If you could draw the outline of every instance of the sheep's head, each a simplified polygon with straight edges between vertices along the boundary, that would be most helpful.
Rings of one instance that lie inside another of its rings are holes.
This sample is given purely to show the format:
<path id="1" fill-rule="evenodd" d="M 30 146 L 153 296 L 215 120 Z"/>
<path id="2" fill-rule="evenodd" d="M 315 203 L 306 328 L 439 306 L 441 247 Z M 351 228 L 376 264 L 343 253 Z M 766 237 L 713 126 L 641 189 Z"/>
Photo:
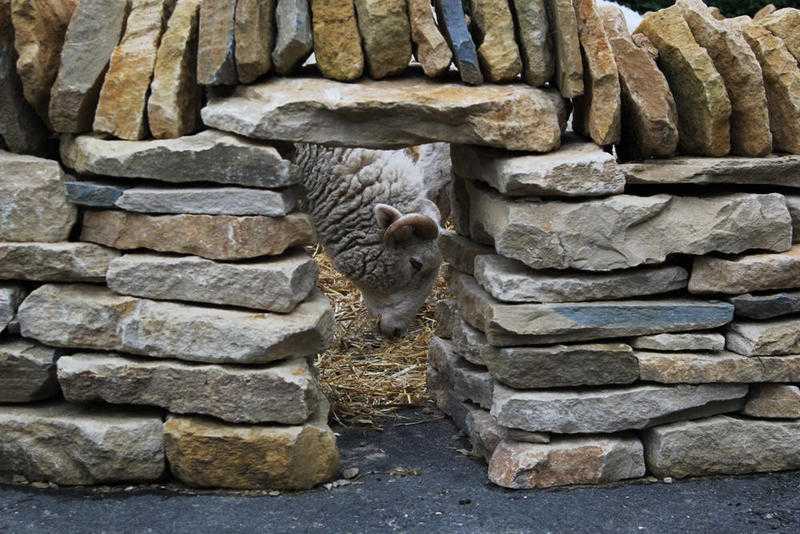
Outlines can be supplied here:
<path id="1" fill-rule="evenodd" d="M 379 320 L 379 327 L 382 334 L 389 337 L 398 337 L 406 332 L 433 288 L 442 260 L 437 241 L 439 233 L 438 215 L 419 213 L 404 214 L 392 207 L 384 204 L 377 204 L 374 209 L 376 223 L 383 236 L 383 247 L 380 262 L 385 272 L 379 283 L 363 283 L 358 284 L 369 312 Z M 432 212 L 438 211 L 433 207 Z"/>

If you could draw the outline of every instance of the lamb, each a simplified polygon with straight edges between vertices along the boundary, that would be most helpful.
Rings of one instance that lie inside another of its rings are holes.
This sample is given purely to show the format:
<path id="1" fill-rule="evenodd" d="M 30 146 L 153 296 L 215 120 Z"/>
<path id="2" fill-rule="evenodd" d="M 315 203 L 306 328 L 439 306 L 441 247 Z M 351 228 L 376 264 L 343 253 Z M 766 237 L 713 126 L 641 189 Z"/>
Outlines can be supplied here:
<path id="1" fill-rule="evenodd" d="M 327 147 L 303 144 L 295 146 L 293 158 L 306 190 L 305 210 L 309 213 L 316 227 L 318 238 L 337 270 L 349 278 L 360 289 L 369 314 L 378 319 L 380 332 L 387 337 L 396 337 L 405 333 L 432 290 L 442 260 L 437 241 L 441 222 L 439 210 L 433 202 L 426 198 L 420 171 L 409 157 L 403 158 L 372 150 Z"/>

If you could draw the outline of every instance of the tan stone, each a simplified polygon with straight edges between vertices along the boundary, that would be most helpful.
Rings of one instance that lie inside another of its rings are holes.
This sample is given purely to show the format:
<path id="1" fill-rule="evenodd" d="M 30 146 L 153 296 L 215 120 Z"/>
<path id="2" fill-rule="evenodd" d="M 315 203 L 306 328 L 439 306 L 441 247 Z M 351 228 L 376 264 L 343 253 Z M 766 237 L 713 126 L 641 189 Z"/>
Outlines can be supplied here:
<path id="1" fill-rule="evenodd" d="M 706 50 L 698 45 L 678 6 L 646 14 L 637 31 L 645 34 L 659 50 L 658 64 L 668 81 L 676 101 L 678 111 L 679 147 L 684 153 L 709 156 L 724 156 L 730 151 L 730 126 L 731 104 L 723 81 Z"/>
<path id="2" fill-rule="evenodd" d="M 716 20 L 723 20 L 726 18 L 725 17 L 721 12 L 719 8 L 715 6 L 711 7 L 708 7 L 707 9 L 710 16 Z"/>
<path id="3" fill-rule="evenodd" d="M 739 31 L 730 28 L 710 15 L 706 6 L 701 0 L 679 0 L 678 4 L 698 44 L 706 49 L 725 84 L 732 109 L 730 121 L 731 135 L 731 153 L 738 155 L 756 157 L 764 156 L 772 152 L 772 136 L 770 131 L 766 92 L 761 68 L 755 55 Z"/>
<path id="4" fill-rule="evenodd" d="M 353 0 L 311 0 L 315 58 L 322 74 L 326 77 L 342 81 L 348 81 L 360 78 L 364 70 L 364 55 L 358 30 Z"/>
<path id="5" fill-rule="evenodd" d="M 198 45 L 197 78 L 199 83 L 205 85 L 233 85 L 237 83 L 238 79 L 235 62 L 235 18 L 236 0 L 206 0 L 201 3 L 200 12 Z"/>
<path id="6" fill-rule="evenodd" d="M 269 71 L 272 66 L 271 54 L 274 41 L 274 5 L 273 0 L 237 0 L 235 15 L 235 57 L 239 83 L 251 83 Z"/>
<path id="7" fill-rule="evenodd" d="M 25 98 L 43 119 L 47 119 L 51 89 L 59 69 L 61 52 L 67 27 L 77 4 L 77 0 L 11 0 L 11 13 L 15 35 L 15 46 L 18 55 L 17 69 L 23 88 Z"/>
<path id="8" fill-rule="evenodd" d="M 233 260 L 280 254 L 291 246 L 312 244 L 314 232 L 309 218 L 304 214 L 292 214 L 285 217 L 275 218 L 256 216 L 248 217 L 200 215 L 179 215 L 151 216 L 119 211 L 88 211 L 84 214 L 81 239 L 123 250 L 145 248 L 163 252 L 171 252 L 195 255 L 211 259 Z"/>
<path id="9" fill-rule="evenodd" d="M 768 4 L 762 8 L 753 16 L 753 20 L 759 20 L 764 18 L 773 13 L 777 10 L 776 6 L 773 4 Z"/>
<path id="10" fill-rule="evenodd" d="M 546 7 L 546 0 L 511 0 L 517 23 L 518 42 L 523 66 L 523 75 L 526 82 L 531 85 L 539 87 L 552 80 L 554 73 L 554 59 L 550 34 L 550 23 L 548 19 Z"/>
<path id="11" fill-rule="evenodd" d="M 176 138 L 196 132 L 199 126 L 199 112 L 202 94 L 197 83 L 197 42 L 200 0 L 178 0 L 161 40 L 157 55 L 148 103 L 148 117 L 149 127 L 154 137 L 160 139 Z"/>
<path id="12" fill-rule="evenodd" d="M 650 56 L 653 61 L 657 61 L 659 56 L 658 50 L 652 43 L 647 36 L 641 33 L 635 33 L 632 35 L 632 39 L 636 46 L 644 50 Z M 623 14 L 623 19 L 622 21 L 625 25 L 627 31 L 627 24 L 625 21 Z"/>
<path id="13" fill-rule="evenodd" d="M 94 130 L 128 140 L 140 140 L 148 137 L 149 131 L 146 118 L 146 107 L 148 91 L 152 80 L 160 38 L 168 16 L 175 4 L 175 0 L 132 0 L 131 8 L 122 40 L 112 54 L 109 68 L 100 95 L 94 122 Z"/>
<path id="14" fill-rule="evenodd" d="M 765 384 L 751 387 L 750 394 L 744 409 L 743 413 L 752 417 L 767 418 L 800 418 L 800 387 L 795 385 L 775 384 Z"/>
<path id="15" fill-rule="evenodd" d="M 621 138 L 617 150 L 624 159 L 644 159 L 654 157 L 668 157 L 674 154 L 677 148 L 678 137 L 676 105 L 667 81 L 649 52 L 635 44 L 627 28 L 622 11 L 617 6 L 603 5 L 598 8 L 617 65 L 622 99 Z M 636 34 L 644 38 L 643 34 Z"/>
<path id="16" fill-rule="evenodd" d="M 574 116 L 573 123 L 576 130 L 591 139 L 600 146 L 612 145 L 619 141 L 621 132 L 621 92 L 617 65 L 601 19 L 596 9 L 594 0 L 575 0 L 576 17 L 584 64 L 584 95 L 574 98 Z"/>
<path id="17" fill-rule="evenodd" d="M 370 76 L 374 79 L 381 79 L 386 77 L 400 74 L 407 69 L 412 55 L 411 44 L 411 29 L 405 0 L 355 0 L 358 23 Z"/>
<path id="18" fill-rule="evenodd" d="M 414 53 L 415 57 L 422 67 L 426 75 L 430 77 L 437 77 L 447 72 L 452 61 L 452 53 L 445 39 L 436 24 L 430 0 L 409 0 L 408 5 L 412 40 L 414 44 Z"/>
<path id="19" fill-rule="evenodd" d="M 515 38 L 514 23 L 507 0 L 470 0 L 472 21 L 477 31 L 478 37 L 481 43 L 478 49 L 479 58 L 488 79 L 495 82 L 502 82 L 514 80 L 522 72 L 522 64 L 518 47 Z"/>
<path id="20" fill-rule="evenodd" d="M 581 55 L 576 16 L 572 0 L 546 0 L 551 27 L 555 56 L 555 74 L 557 86 L 565 98 L 573 98 L 584 93 L 583 72 L 583 64 Z"/>
<path id="21" fill-rule="evenodd" d="M 782 39 L 790 53 L 800 62 L 800 9 L 792 8 L 784 8 L 773 12 L 773 13 L 758 20 L 756 23 L 766 28 L 776 36 Z"/>
<path id="22" fill-rule="evenodd" d="M 173 475 L 190 486 L 241 489 L 280 489 L 291 490 L 308 489 L 332 478 L 338 469 L 339 459 L 335 436 L 325 421 L 327 410 L 321 410 L 319 419 L 301 426 L 231 425 L 200 417 L 169 417 L 164 427 L 166 453 Z"/>

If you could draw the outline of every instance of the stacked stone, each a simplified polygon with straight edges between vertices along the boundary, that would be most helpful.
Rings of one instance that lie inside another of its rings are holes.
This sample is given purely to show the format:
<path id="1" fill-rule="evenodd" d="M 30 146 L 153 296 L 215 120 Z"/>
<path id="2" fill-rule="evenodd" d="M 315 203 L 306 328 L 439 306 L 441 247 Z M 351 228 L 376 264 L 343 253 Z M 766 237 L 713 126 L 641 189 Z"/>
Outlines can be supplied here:
<path id="1" fill-rule="evenodd" d="M 441 238 L 453 300 L 440 305 L 440 335 L 432 341 L 429 360 L 429 388 L 438 405 L 467 433 L 477 453 L 488 461 L 490 481 L 510 489 L 607 482 L 644 476 L 679 477 L 800 468 L 800 324 L 795 316 L 800 308 L 797 246 L 792 244 L 797 218 L 794 195 L 767 192 L 771 186 L 800 188 L 800 160 L 795 156 L 764 159 L 687 158 L 621 166 L 598 146 L 575 139 L 548 155 L 523 155 L 470 146 L 452 146 L 455 231 Z M 725 191 L 697 188 L 691 193 L 664 193 L 677 184 L 729 184 Z M 736 184 L 761 185 L 761 193 L 738 191 Z"/>

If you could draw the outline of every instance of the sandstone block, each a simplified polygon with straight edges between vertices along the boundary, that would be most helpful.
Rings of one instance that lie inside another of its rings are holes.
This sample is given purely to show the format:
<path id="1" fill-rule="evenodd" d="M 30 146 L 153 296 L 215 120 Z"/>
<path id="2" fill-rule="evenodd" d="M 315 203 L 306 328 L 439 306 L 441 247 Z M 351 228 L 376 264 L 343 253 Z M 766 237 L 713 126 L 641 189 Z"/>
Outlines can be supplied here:
<path id="1" fill-rule="evenodd" d="M 746 404 L 743 413 L 748 416 L 760 418 L 795 419 L 800 418 L 800 387 L 794 385 L 776 384 L 765 384 L 752 387 Z"/>
<path id="2" fill-rule="evenodd" d="M 800 312 L 800 291 L 788 291 L 765 295 L 754 295 L 748 294 L 735 296 L 728 300 L 735 306 L 735 313 L 737 316 L 755 319 L 768 319 Z"/>
<path id="3" fill-rule="evenodd" d="M 48 282 L 104 282 L 109 264 L 120 253 L 114 250 L 88 243 L 22 243 L 0 242 L 0 279 Z"/>
<path id="4" fill-rule="evenodd" d="M 409 0 L 408 5 L 411 35 L 414 46 L 414 53 L 415 57 L 422 67 L 426 75 L 430 77 L 439 77 L 449 70 L 453 55 L 447 42 L 436 24 L 430 0 Z"/>
<path id="5" fill-rule="evenodd" d="M 15 319 L 18 308 L 27 293 L 21 285 L 13 283 L 0 282 L 0 333 L 2 333 L 9 323 Z"/>
<path id="6" fill-rule="evenodd" d="M 155 358 L 169 358 L 208 363 L 259 364 L 294 357 L 310 356 L 324 350 L 331 341 L 333 318 L 329 302 L 320 293 L 316 293 L 289 315 L 261 313 L 160 302 L 117 295 L 105 288 L 87 285 L 45 285 L 31 293 L 18 311 L 23 336 L 38 340 L 50 346 L 125 352 Z"/>
<path id="7" fill-rule="evenodd" d="M 440 83 L 422 78 L 412 78 L 344 84 L 317 78 L 276 78 L 257 85 L 238 87 L 230 97 L 213 97 L 201 113 L 207 125 L 254 138 L 371 148 L 397 148 L 437 141 L 495 146 L 501 148 L 547 152 L 558 148 L 566 117 L 564 101 L 552 92 L 521 85 L 489 85 L 477 89 L 451 83 Z M 356 114 L 360 121 L 351 121 Z"/>
<path id="8" fill-rule="evenodd" d="M 296 174 L 291 172 L 291 165 L 272 147 L 218 131 L 207 130 L 194 135 L 169 140 L 133 141 L 105 140 L 94 136 L 62 137 L 61 156 L 65 165 L 78 173 L 125 178 L 143 178 L 176 183 L 206 181 L 246 186 L 267 188 L 284 187 L 296 184 L 299 178 Z"/>
<path id="9" fill-rule="evenodd" d="M 359 78 L 363 75 L 365 59 L 361 43 L 353 0 L 310 0 L 312 19 L 314 50 L 316 61 L 323 75 L 328 78 L 343 81 L 351 81 Z"/>
<path id="10" fill-rule="evenodd" d="M 274 18 L 275 6 L 273 0 L 237 0 L 235 14 L 235 57 L 239 83 L 251 83 L 269 71 L 272 66 L 271 54 L 274 40 Z"/>
<path id="11" fill-rule="evenodd" d="M 771 356 L 800 354 L 800 319 L 793 317 L 782 319 L 776 319 L 765 322 L 753 322 L 737 321 L 731 324 L 726 335 L 726 345 L 729 350 L 745 356 Z"/>
<path id="12" fill-rule="evenodd" d="M 370 76 L 374 79 L 379 79 L 400 74 L 408 68 L 412 53 L 411 44 L 411 30 L 406 0 L 354 0 L 357 19 Z"/>
<path id="13" fill-rule="evenodd" d="M 313 38 L 310 9 L 307 0 L 277 0 L 275 15 L 276 32 L 274 49 L 272 53 L 272 61 L 277 73 L 281 75 L 287 75 L 303 64 L 313 51 Z"/>
<path id="14" fill-rule="evenodd" d="M 545 0 L 511 0 L 517 24 L 517 35 L 521 58 L 523 65 L 523 78 L 529 84 L 536 87 L 542 86 L 553 79 L 555 67 L 551 39 L 549 33 L 550 23 L 548 19 Z"/>
<path id="15" fill-rule="evenodd" d="M 495 386 L 493 406 L 491 412 L 500 425 L 531 431 L 546 431 L 563 434 L 584 433 L 606 433 L 632 429 L 640 429 L 661 424 L 668 421 L 700 418 L 741 409 L 748 391 L 747 385 L 729 384 L 667 386 L 643 385 L 619 389 L 612 389 L 544 391 L 522 391 L 512 390 L 500 385 Z"/>
<path id="16" fill-rule="evenodd" d="M 800 36 L 797 29 L 800 28 L 800 10 L 795 8 L 789 7 L 777 10 L 772 13 L 757 20 L 756 23 L 766 28 L 777 37 L 783 40 L 787 48 L 797 61 L 800 62 Z"/>
<path id="17" fill-rule="evenodd" d="M 0 342 L 0 402 L 7 403 L 26 403 L 50 398 L 58 392 L 58 386 L 55 377 L 56 350 L 20 339 Z"/>
<path id="18" fill-rule="evenodd" d="M 685 351 L 703 351 L 716 352 L 723 351 L 725 347 L 725 339 L 722 334 L 714 333 L 678 333 L 676 334 L 661 334 L 634 338 L 631 343 L 634 348 L 658 351 L 676 352 Z"/>
<path id="19" fill-rule="evenodd" d="M 127 412 L 77 407 L 66 402 L 42 405 L 13 407 L 6 405 L 0 413 L 0 478 L 8 482 L 17 475 L 34 482 L 50 482 L 62 485 L 88 485 L 133 482 L 156 481 L 162 476 L 165 466 L 163 424 L 158 412 Z"/>
<path id="20" fill-rule="evenodd" d="M 461 0 L 435 0 L 435 4 L 439 26 L 443 32 L 452 53 L 454 62 L 464 83 L 471 85 L 479 85 L 483 83 L 484 79 L 479 62 L 476 46 L 467 25 L 463 4 Z"/>
<path id="21" fill-rule="evenodd" d="M 800 170 L 800 156 L 771 156 L 763 158 L 744 158 L 740 157 L 720 158 L 679 157 L 662 160 L 650 160 L 646 162 L 625 164 L 618 166 L 625 174 L 628 183 L 653 185 L 660 184 L 720 184 L 765 185 L 798 188 L 800 184 L 798 177 Z"/>
<path id="22" fill-rule="evenodd" d="M 753 20 L 759 20 L 773 13 L 777 10 L 776 6 L 773 4 L 768 4 L 759 10 L 758 10 L 754 16 L 753 15 Z"/>
<path id="23" fill-rule="evenodd" d="M 695 259 L 689 284 L 689 290 L 693 293 L 720 293 L 736 295 L 748 292 L 800 287 L 800 245 L 796 245 L 784 253 L 756 254 L 729 259 L 710 256 L 699 257 Z"/>
<path id="24" fill-rule="evenodd" d="M 439 242 L 439 246 L 444 260 L 453 268 L 460 272 L 473 275 L 475 260 L 479 255 L 492 254 L 495 252 L 491 248 L 474 242 L 467 238 L 450 231 L 446 230 L 440 233 Z"/>
<path id="25" fill-rule="evenodd" d="M 470 0 L 470 13 L 471 19 L 481 44 L 478 48 L 478 55 L 487 77 L 493 82 L 504 82 L 511 81 L 518 77 L 522 70 L 522 65 L 519 49 L 515 37 L 515 27 L 510 8 L 507 0 Z"/>
<path id="26" fill-rule="evenodd" d="M 564 98 L 573 98 L 584 93 L 583 72 L 583 66 L 576 14 L 573 4 L 573 0 L 545 0 L 549 19 L 551 36 L 555 54 L 555 83 Z"/>
<path id="27" fill-rule="evenodd" d="M 237 83 L 238 79 L 235 54 L 235 16 L 237 0 L 205 0 L 201 3 L 199 19 L 199 32 L 197 66 L 197 79 L 200 84 L 207 85 L 233 85 Z"/>

